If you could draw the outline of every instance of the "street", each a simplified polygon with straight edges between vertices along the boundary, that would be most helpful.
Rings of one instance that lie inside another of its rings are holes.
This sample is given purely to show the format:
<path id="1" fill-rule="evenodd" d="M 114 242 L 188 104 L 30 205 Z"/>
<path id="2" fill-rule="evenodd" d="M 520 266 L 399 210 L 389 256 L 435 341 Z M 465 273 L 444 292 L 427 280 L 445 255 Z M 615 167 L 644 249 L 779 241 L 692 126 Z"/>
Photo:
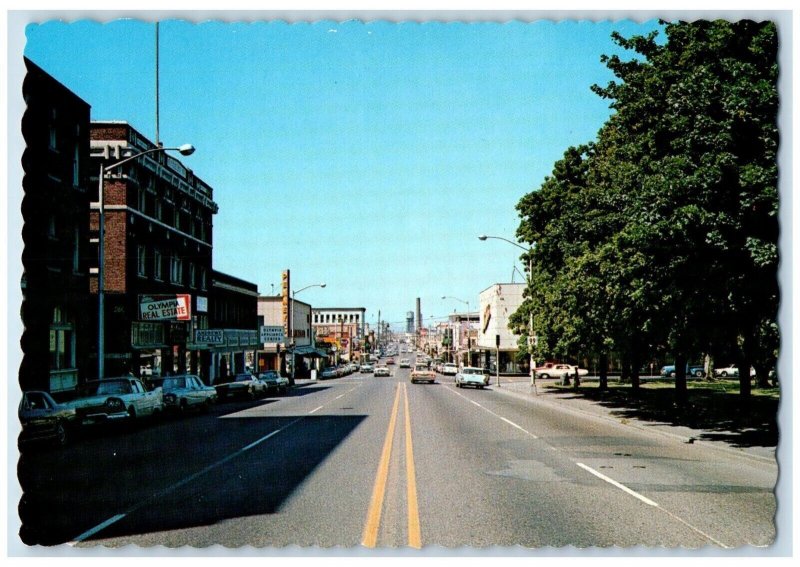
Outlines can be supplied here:
<path id="1" fill-rule="evenodd" d="M 693 443 L 513 395 L 492 383 L 485 390 L 456 388 L 451 377 L 439 375 L 435 384 L 410 384 L 407 370 L 393 366 L 390 378 L 357 373 L 329 381 L 304 381 L 284 396 L 219 404 L 209 413 L 166 419 L 131 430 L 93 431 L 64 449 L 35 451 L 21 458 L 17 474 L 25 494 L 20 507 L 23 540 L 27 544 L 93 546 L 237 546 L 271 547 L 298 546 L 382 548 L 440 546 L 609 547 L 714 547 L 767 546 L 774 540 L 776 462 Z"/>

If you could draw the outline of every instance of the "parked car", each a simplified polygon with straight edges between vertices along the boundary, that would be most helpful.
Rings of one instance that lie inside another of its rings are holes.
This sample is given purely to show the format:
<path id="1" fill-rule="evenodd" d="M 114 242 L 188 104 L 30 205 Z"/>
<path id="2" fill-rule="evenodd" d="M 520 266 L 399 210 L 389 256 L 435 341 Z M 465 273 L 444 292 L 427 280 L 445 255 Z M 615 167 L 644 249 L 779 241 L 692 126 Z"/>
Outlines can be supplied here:
<path id="1" fill-rule="evenodd" d="M 473 386 L 473 387 L 482 389 L 489 384 L 489 375 L 485 372 L 483 368 L 475 367 L 464 367 L 455 374 L 455 381 L 456 387 Z"/>
<path id="2" fill-rule="evenodd" d="M 272 391 L 282 394 L 287 393 L 290 387 L 290 383 L 288 378 L 280 375 L 277 371 L 272 370 L 259 374 L 259 380 L 266 384 L 267 388 L 267 392 Z"/>
<path id="3" fill-rule="evenodd" d="M 384 376 L 390 376 L 390 372 L 387 365 L 380 365 L 375 367 L 374 371 L 374 375 L 375 377 Z"/>
<path id="4" fill-rule="evenodd" d="M 563 363 L 547 363 L 535 369 L 536 376 L 543 379 L 556 378 L 563 378 L 565 375 L 574 376 L 576 367 L 572 365 Z M 578 368 L 578 372 L 579 376 L 583 376 L 588 375 L 588 370 Z"/>
<path id="5" fill-rule="evenodd" d="M 686 369 L 686 375 L 700 378 L 705 376 L 704 366 L 700 365 L 693 365 L 687 364 Z M 661 368 L 660 373 L 662 377 L 668 377 L 672 378 L 676 377 L 676 370 L 675 365 L 666 365 Z"/>
<path id="6" fill-rule="evenodd" d="M 234 376 L 233 380 L 229 382 L 214 385 L 220 400 L 230 397 L 245 397 L 250 399 L 254 399 L 266 395 L 267 391 L 267 385 L 250 373 L 241 373 Z"/>
<path id="7" fill-rule="evenodd" d="M 458 366 L 454 363 L 443 363 L 441 369 L 441 373 L 444 375 L 448 375 L 455 376 L 458 372 Z"/>
<path id="8" fill-rule="evenodd" d="M 737 366 L 732 364 L 727 366 L 719 368 L 714 368 L 714 375 L 718 377 L 739 377 L 739 370 Z M 750 377 L 755 377 L 755 369 L 751 367 L 750 370 Z"/>
<path id="9" fill-rule="evenodd" d="M 165 410 L 175 412 L 184 413 L 192 408 L 202 411 L 208 411 L 217 400 L 217 392 L 215 388 L 205 385 L 197 375 L 183 375 L 168 376 L 160 380 L 160 386 L 162 390 Z"/>
<path id="10" fill-rule="evenodd" d="M 323 379 L 330 378 L 334 378 L 338 377 L 337 369 L 334 367 L 327 367 L 322 370 L 320 377 Z"/>
<path id="11" fill-rule="evenodd" d="M 18 437 L 18 448 L 23 451 L 33 444 L 46 441 L 52 442 L 57 446 L 63 446 L 67 444 L 74 431 L 76 423 L 76 412 L 74 408 L 59 404 L 45 391 L 29 391 L 23 393 L 18 410 L 18 417 L 21 427 L 21 431 Z"/>
<path id="12" fill-rule="evenodd" d="M 374 367 L 372 363 L 365 363 L 361 365 L 360 370 L 361 373 L 371 373 L 374 371 Z"/>
<path id="13" fill-rule="evenodd" d="M 151 391 L 147 391 L 139 379 L 132 377 L 119 377 L 87 382 L 80 390 L 78 399 L 64 403 L 66 407 L 72 408 L 76 411 L 78 423 L 85 425 L 90 425 L 115 421 L 134 421 L 146 417 L 158 417 L 164 410 L 163 394 L 161 387 L 157 387 Z"/>

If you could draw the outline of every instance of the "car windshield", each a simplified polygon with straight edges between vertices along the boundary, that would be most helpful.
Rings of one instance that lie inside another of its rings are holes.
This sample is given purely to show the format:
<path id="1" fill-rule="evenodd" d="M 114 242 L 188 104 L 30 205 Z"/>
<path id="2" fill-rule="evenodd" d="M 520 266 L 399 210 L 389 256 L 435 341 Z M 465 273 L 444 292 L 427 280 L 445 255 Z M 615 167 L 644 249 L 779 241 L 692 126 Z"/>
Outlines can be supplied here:
<path id="1" fill-rule="evenodd" d="M 253 378 L 249 375 L 243 374 L 245 375 L 237 375 L 235 379 L 235 381 L 251 381 L 252 379 Z"/>
<path id="2" fill-rule="evenodd" d="M 171 389 L 186 388 L 186 379 L 183 377 L 172 377 L 164 379 L 163 386 L 161 386 L 165 389 Z"/>
<path id="3" fill-rule="evenodd" d="M 117 380 L 111 381 L 99 382 L 89 386 L 88 391 L 89 395 L 127 394 L 131 393 L 131 387 L 129 382 L 125 380 Z"/>
<path id="4" fill-rule="evenodd" d="M 479 374 L 483 374 L 482 370 L 478 368 L 464 368 L 462 373 L 465 374 L 473 374 L 477 375 Z"/>

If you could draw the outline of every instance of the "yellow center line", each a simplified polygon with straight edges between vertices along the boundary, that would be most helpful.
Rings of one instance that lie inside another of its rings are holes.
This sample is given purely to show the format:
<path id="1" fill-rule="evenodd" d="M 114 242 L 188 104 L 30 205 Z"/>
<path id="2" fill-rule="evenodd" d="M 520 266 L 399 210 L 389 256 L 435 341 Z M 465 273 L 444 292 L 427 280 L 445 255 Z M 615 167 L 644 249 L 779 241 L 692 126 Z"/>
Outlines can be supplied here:
<path id="1" fill-rule="evenodd" d="M 373 489 L 371 501 L 363 534 L 362 545 L 371 548 L 376 546 L 379 527 L 388 475 L 389 465 L 400 398 L 400 383 L 398 383 L 397 391 L 394 402 L 388 429 L 385 439 L 382 453 Z"/>
<path id="2" fill-rule="evenodd" d="M 411 548 L 421 549 L 421 536 L 418 507 L 412 439 L 410 421 L 409 401 L 407 391 L 407 385 L 403 383 L 405 407 L 406 460 L 408 515 L 408 543 Z"/>

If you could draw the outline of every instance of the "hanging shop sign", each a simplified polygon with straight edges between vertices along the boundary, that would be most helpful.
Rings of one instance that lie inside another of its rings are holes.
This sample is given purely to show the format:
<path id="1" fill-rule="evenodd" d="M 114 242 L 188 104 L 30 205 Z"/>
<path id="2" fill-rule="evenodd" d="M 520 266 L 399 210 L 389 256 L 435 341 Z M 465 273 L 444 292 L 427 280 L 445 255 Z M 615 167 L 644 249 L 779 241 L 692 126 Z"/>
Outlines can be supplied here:
<path id="1" fill-rule="evenodd" d="M 187 321 L 191 320 L 191 295 L 187 294 L 180 294 L 176 295 L 139 295 L 140 316 L 140 320 L 147 321 Z"/>

